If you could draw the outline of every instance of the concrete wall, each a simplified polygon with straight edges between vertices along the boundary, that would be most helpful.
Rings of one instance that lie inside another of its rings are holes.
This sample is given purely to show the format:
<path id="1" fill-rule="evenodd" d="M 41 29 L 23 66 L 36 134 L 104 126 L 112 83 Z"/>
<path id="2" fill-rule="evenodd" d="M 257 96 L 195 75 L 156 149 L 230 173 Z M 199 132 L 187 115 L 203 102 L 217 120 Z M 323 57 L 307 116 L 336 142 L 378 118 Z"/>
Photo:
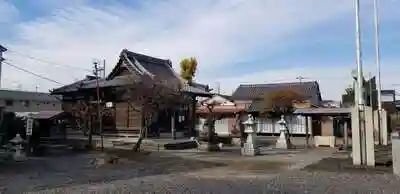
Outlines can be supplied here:
<path id="1" fill-rule="evenodd" d="M 46 101 L 28 101 L 14 100 L 12 101 L 12 105 L 8 105 L 6 104 L 6 100 L 2 99 L 0 99 L 0 107 L 5 107 L 5 110 L 11 112 L 29 112 L 48 111 L 61 111 L 62 109 L 62 105 L 61 101 L 52 101 L 54 102 Z"/>

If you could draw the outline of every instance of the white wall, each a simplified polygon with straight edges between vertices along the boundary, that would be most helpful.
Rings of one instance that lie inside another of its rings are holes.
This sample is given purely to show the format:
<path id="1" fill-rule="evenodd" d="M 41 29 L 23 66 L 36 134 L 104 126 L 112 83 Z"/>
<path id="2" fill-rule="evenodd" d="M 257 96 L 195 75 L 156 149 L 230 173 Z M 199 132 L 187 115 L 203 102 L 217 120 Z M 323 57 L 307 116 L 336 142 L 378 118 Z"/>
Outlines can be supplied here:
<path id="1" fill-rule="evenodd" d="M 257 118 L 257 129 L 258 133 L 271 134 L 279 134 L 280 132 L 280 127 L 281 127 L 278 123 L 279 119 L 261 118 Z M 290 133 L 295 134 L 306 134 L 306 121 L 307 123 L 306 117 L 302 116 L 291 116 L 286 119 Z M 311 134 L 311 132 L 308 133 Z"/>
<path id="2" fill-rule="evenodd" d="M 267 134 L 279 134 L 280 132 L 280 125 L 277 123 L 279 119 L 271 120 L 273 119 L 263 118 L 256 118 L 257 126 L 257 131 L 258 133 Z M 294 116 L 287 118 L 286 121 L 288 124 L 289 129 L 290 133 L 295 134 L 306 134 L 306 121 L 307 123 L 306 117 L 302 116 Z M 228 119 L 230 118 L 224 118 L 216 121 L 215 126 L 215 132 L 220 135 L 228 135 L 229 133 L 229 128 Z M 200 118 L 198 124 L 196 124 L 196 130 L 203 130 L 204 123 L 205 119 L 204 118 Z M 242 116 L 241 120 L 243 121 L 247 120 L 248 115 L 246 114 Z M 311 134 L 311 131 L 309 131 L 309 134 Z"/>

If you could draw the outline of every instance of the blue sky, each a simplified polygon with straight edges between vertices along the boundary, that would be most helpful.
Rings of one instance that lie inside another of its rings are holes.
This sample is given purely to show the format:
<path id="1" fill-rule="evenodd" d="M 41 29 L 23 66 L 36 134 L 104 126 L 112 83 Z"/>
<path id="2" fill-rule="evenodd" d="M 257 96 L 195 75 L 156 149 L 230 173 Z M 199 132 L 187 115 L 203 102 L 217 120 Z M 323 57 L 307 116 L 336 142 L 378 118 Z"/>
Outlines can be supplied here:
<path id="1" fill-rule="evenodd" d="M 207 0 L 195 1 L 173 0 L 151 1 L 61 0 L 57 1 L 47 0 L 0 0 L 1 23 L 0 42 L 13 51 L 60 64 L 78 67 L 74 68 L 57 67 L 10 52 L 4 55 L 10 63 L 32 70 L 63 83 L 69 83 L 82 77 L 88 73 L 77 68 L 91 69 L 92 59 L 106 59 L 108 70 L 112 68 L 120 52 L 123 48 L 157 57 L 172 59 L 177 70 L 180 58 L 193 56 L 197 57 L 200 63 L 196 80 L 215 86 L 219 81 L 223 92 L 230 93 L 239 83 L 260 83 L 297 81 L 295 77 L 302 76 L 310 80 L 316 80 L 320 83 L 323 97 L 327 99 L 339 99 L 341 93 L 351 82 L 350 73 L 355 67 L 355 24 L 353 4 L 351 0 L 230 0 Z M 383 88 L 397 88 L 392 84 L 400 84 L 397 75 L 400 71 L 399 61 L 400 39 L 400 1 L 392 0 L 380 0 L 381 34 L 381 51 L 383 79 Z M 365 74 L 375 74 L 376 70 L 374 63 L 373 21 L 372 0 L 361 0 L 361 8 L 363 62 L 365 66 Z M 13 88 L 20 87 L 27 90 L 33 90 L 37 85 L 40 90 L 45 91 L 58 85 L 5 66 L 3 72 L 3 87 Z"/>

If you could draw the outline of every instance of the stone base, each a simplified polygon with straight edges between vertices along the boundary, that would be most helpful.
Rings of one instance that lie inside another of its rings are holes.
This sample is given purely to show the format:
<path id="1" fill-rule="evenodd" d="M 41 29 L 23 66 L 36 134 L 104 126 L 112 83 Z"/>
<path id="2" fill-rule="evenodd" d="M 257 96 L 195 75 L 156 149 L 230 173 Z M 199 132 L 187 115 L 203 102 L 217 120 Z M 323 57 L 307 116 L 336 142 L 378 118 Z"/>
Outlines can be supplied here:
<path id="1" fill-rule="evenodd" d="M 202 142 L 204 143 L 200 143 L 199 148 L 198 146 L 199 150 L 206 151 L 220 151 L 220 148 L 218 144 L 210 144 L 207 142 Z"/>
<path id="2" fill-rule="evenodd" d="M 18 152 L 17 150 L 17 152 L 13 154 L 13 157 L 14 161 L 26 161 L 27 159 L 26 154 L 22 152 Z"/>
<path id="3" fill-rule="evenodd" d="M 291 146 L 290 142 L 288 142 L 285 140 L 283 141 L 278 141 L 276 144 L 276 148 L 281 149 L 290 149 L 292 148 L 292 144 Z"/>
<path id="4" fill-rule="evenodd" d="M 292 146 L 290 140 L 287 138 L 285 133 L 283 132 L 282 131 L 276 143 L 276 148 L 283 149 L 290 149 Z"/>
<path id="5" fill-rule="evenodd" d="M 241 148 L 241 155 L 248 156 L 255 156 L 260 154 L 260 151 L 258 147 L 251 143 L 245 143 L 243 148 Z"/>

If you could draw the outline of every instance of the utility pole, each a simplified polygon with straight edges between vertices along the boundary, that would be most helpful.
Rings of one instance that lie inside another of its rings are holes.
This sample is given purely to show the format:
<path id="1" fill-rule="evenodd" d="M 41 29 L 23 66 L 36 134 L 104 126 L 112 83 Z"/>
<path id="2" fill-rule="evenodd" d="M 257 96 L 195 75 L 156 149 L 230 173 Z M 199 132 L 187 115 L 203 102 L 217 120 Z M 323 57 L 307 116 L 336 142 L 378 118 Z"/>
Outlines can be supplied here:
<path id="1" fill-rule="evenodd" d="M 103 74 L 103 78 L 107 77 L 106 76 L 106 70 L 105 72 L 106 66 L 106 61 L 107 60 L 103 59 L 103 68 L 102 66 L 103 71 L 102 69 Z"/>
<path id="2" fill-rule="evenodd" d="M 2 72 L 2 63 L 5 59 L 3 57 L 3 52 L 6 52 L 7 50 L 5 47 L 0 44 L 0 88 L 2 88 L 1 84 Z"/>
<path id="3" fill-rule="evenodd" d="M 105 151 L 104 150 L 103 135 L 102 117 L 101 110 L 100 94 L 99 79 L 99 71 L 102 71 L 103 69 L 98 67 L 98 62 L 94 62 L 94 73 L 96 77 L 96 84 L 97 102 L 97 107 L 98 115 L 99 127 L 101 139 L 101 152 Z"/>
<path id="4" fill-rule="evenodd" d="M 369 82 L 368 80 L 369 84 L 369 102 L 371 107 L 373 107 L 373 99 L 372 97 L 373 93 L 372 88 L 373 90 L 372 85 L 372 75 L 370 71 L 369 74 Z"/>
<path id="5" fill-rule="evenodd" d="M 217 94 L 220 95 L 220 84 L 221 83 L 217 82 Z"/>
<path id="6" fill-rule="evenodd" d="M 358 91 L 357 107 L 359 112 L 359 119 L 358 117 L 359 122 L 360 142 L 360 148 L 361 164 L 366 164 L 366 158 L 367 160 L 366 151 L 366 136 L 365 115 L 365 108 L 364 106 L 365 104 L 363 92 L 363 86 L 364 82 L 362 69 L 361 52 L 361 42 L 360 21 L 360 11 L 359 0 L 354 0 L 355 9 L 356 31 L 356 52 L 357 74 L 357 79 L 358 85 L 356 88 Z"/>
<path id="7" fill-rule="evenodd" d="M 305 77 L 299 76 L 295 78 L 300 81 L 298 82 L 301 83 L 302 83 L 302 80 L 306 78 L 303 78 Z"/>
<path id="8" fill-rule="evenodd" d="M 377 0 L 373 0 L 374 6 L 374 19 L 375 35 L 375 53 L 376 57 L 377 77 L 377 91 L 378 111 L 378 115 L 377 113 L 378 119 L 378 139 L 379 144 L 384 144 L 384 142 L 382 142 L 381 134 L 382 119 L 381 114 L 382 116 L 382 111 L 381 92 L 381 77 L 380 58 L 380 53 L 379 34 L 379 12 L 378 14 L 379 9 Z"/>

